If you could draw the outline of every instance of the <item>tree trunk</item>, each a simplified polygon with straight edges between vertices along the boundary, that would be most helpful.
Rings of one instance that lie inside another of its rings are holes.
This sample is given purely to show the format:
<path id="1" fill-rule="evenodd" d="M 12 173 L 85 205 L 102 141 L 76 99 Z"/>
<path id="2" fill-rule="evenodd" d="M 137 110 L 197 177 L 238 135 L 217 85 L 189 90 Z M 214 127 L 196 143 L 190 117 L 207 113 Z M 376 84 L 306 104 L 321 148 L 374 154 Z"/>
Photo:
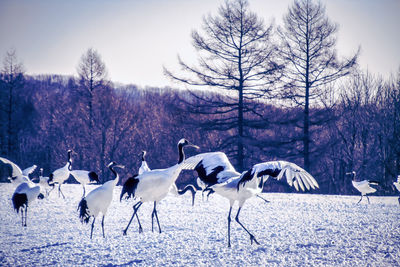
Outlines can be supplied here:
<path id="1" fill-rule="evenodd" d="M 243 86 L 239 86 L 239 96 L 238 115 L 238 146 L 237 165 L 239 172 L 243 171 L 244 167 L 244 163 L 243 160 L 244 156 L 243 149 Z"/>
<path id="2" fill-rule="evenodd" d="M 13 110 L 12 107 L 13 97 L 12 93 L 13 89 L 12 80 L 13 78 L 11 74 L 11 81 L 9 85 L 9 100 L 8 119 L 8 139 L 7 154 L 10 158 L 11 154 L 12 148 L 12 136 L 13 138 L 12 131 L 12 114 Z"/>

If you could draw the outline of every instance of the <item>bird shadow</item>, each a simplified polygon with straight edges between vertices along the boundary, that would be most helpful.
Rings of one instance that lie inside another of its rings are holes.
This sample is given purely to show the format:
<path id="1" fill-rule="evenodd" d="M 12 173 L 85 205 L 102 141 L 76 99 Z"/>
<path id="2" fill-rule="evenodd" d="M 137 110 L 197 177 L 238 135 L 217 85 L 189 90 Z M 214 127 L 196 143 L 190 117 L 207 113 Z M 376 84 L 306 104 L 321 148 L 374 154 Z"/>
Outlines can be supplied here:
<path id="1" fill-rule="evenodd" d="M 42 246 L 34 247 L 27 249 L 22 249 L 21 252 L 27 252 L 35 250 L 40 250 L 51 247 L 60 246 L 68 244 L 68 242 L 63 242 L 65 243 L 59 243 L 49 244 Z"/>
<path id="2" fill-rule="evenodd" d="M 129 266 L 134 265 L 140 263 L 144 262 L 143 261 L 142 259 L 135 259 L 137 260 L 133 260 L 122 264 L 111 264 L 101 265 L 104 267 L 112 267 L 125 266 Z"/>

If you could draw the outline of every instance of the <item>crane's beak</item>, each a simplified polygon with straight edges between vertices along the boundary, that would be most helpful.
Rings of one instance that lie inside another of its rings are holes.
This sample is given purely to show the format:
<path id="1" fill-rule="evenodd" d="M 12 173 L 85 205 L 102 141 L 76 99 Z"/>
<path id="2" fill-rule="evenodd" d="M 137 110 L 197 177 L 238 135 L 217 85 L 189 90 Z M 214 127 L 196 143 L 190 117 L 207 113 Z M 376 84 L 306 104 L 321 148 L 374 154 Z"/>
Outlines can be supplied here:
<path id="1" fill-rule="evenodd" d="M 200 147 L 189 142 L 188 141 L 188 146 L 195 147 L 193 148 L 199 149 Z"/>

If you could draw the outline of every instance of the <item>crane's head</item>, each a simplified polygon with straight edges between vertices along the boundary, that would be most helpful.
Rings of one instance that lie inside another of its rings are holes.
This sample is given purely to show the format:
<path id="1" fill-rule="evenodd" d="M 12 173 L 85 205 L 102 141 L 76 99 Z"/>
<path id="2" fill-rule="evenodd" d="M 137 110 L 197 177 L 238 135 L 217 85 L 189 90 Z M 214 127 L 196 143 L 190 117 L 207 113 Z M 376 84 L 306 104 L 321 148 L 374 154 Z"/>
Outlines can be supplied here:
<path id="1" fill-rule="evenodd" d="M 199 146 L 193 144 L 184 138 L 183 138 L 178 142 L 178 146 L 183 146 L 181 147 L 187 146 L 191 146 L 197 149 L 199 149 Z"/>

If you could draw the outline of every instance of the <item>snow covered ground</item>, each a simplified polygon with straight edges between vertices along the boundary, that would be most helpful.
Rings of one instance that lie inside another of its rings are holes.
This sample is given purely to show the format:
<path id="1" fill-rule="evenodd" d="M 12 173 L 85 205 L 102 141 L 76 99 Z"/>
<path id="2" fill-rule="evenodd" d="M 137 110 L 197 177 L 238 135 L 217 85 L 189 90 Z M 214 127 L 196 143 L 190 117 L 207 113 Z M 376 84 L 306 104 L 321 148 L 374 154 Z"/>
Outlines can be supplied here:
<path id="1" fill-rule="evenodd" d="M 144 203 L 139 211 L 144 232 L 139 234 L 136 218 L 132 223 L 127 236 L 123 236 L 122 232 L 129 220 L 132 213 L 132 199 L 119 202 L 120 187 L 116 187 L 114 199 L 105 220 L 106 239 L 102 237 L 100 219 L 96 221 L 92 240 L 90 240 L 90 224 L 81 224 L 78 218 L 77 206 L 83 190 L 80 185 L 63 185 L 66 200 L 59 198 L 56 192 L 52 192 L 49 198 L 34 202 L 28 212 L 28 227 L 22 227 L 20 215 L 13 211 L 11 200 L 13 189 L 12 184 L 0 184 L 0 266 L 80 265 L 116 266 L 123 265 L 171 265 L 254 266 L 258 265 L 271 266 L 400 266 L 400 208 L 396 197 L 370 197 L 371 205 L 365 199 L 357 205 L 360 196 L 339 196 L 271 193 L 262 195 L 271 203 L 266 203 L 258 198 L 251 198 L 244 206 L 240 215 L 241 222 L 255 235 L 261 245 L 250 245 L 249 235 L 233 220 L 231 231 L 232 248 L 227 247 L 227 216 L 229 205 L 227 200 L 213 194 L 208 201 L 202 201 L 201 192 L 197 193 L 195 207 L 191 206 L 191 193 L 178 197 L 171 194 L 158 205 L 158 213 L 163 233 L 151 232 L 151 219 L 152 203 Z M 92 190 L 96 186 L 88 186 L 87 192 Z"/>

